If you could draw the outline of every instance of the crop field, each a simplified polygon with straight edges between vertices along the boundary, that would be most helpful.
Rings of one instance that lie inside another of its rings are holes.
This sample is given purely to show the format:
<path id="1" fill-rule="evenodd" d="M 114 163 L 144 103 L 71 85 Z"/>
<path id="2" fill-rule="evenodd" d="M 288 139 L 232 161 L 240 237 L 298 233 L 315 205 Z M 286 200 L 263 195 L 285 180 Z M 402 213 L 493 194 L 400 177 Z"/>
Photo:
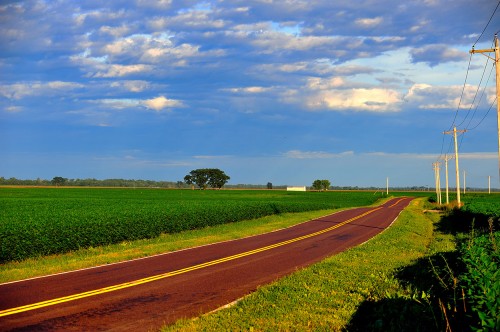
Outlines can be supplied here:
<path id="1" fill-rule="evenodd" d="M 156 237 L 163 233 L 172 233 L 288 212 L 298 212 L 369 205 L 375 202 L 382 195 L 371 192 L 293 192 L 264 190 L 256 191 L 223 190 L 217 191 L 141 189 L 52 188 L 0 188 L 0 263 L 22 260 L 31 257 L 62 253 L 83 248 L 94 247 L 126 241 Z"/>
<path id="2" fill-rule="evenodd" d="M 465 195 L 464 199 L 464 205 L 463 210 L 470 213 L 478 215 L 483 215 L 489 217 L 496 218 L 496 219 L 500 218 L 500 195 L 496 194 L 475 194 L 471 195 Z"/>

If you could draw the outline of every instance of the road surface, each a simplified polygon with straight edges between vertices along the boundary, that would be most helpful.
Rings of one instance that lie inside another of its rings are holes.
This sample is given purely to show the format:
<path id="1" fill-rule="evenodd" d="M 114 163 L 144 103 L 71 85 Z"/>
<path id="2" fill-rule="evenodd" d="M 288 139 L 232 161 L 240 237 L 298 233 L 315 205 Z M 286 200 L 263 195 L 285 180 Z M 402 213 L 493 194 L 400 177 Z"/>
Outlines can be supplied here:
<path id="1" fill-rule="evenodd" d="M 102 330 L 127 331 L 150 331 L 185 317 L 193 317 L 214 310 L 250 293 L 260 286 L 274 281 L 279 278 L 334 254 L 364 242 L 387 228 L 410 202 L 412 198 L 397 198 L 377 207 L 366 207 L 347 210 L 271 233 L 119 263 L 0 285 L 0 331 L 98 331 Z"/>

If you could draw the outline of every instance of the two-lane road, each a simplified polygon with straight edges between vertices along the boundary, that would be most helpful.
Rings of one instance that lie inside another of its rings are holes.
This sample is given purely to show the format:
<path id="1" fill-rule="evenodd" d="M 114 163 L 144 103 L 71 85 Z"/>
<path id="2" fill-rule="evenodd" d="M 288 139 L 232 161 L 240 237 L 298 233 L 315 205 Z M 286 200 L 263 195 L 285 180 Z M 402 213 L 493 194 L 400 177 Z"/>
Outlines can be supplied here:
<path id="1" fill-rule="evenodd" d="M 326 257 L 362 243 L 387 228 L 410 202 L 412 198 L 397 198 L 377 207 L 350 209 L 288 228 L 266 234 L 114 264 L 0 285 L 0 330 L 34 331 L 39 330 L 61 331 L 80 330 L 118 330 L 129 331 L 152 330 L 183 317 L 192 317 L 208 312 L 233 301 L 253 291 L 259 286 L 273 281 L 300 268 L 321 260 Z"/>

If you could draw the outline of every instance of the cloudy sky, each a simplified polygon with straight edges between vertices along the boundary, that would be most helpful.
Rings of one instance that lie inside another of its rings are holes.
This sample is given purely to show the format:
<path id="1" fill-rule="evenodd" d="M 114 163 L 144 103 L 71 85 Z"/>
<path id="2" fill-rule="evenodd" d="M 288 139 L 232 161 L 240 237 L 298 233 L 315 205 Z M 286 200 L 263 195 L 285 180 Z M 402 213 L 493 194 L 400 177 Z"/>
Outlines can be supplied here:
<path id="1" fill-rule="evenodd" d="M 467 185 L 485 187 L 490 174 L 493 186 L 499 187 L 498 173 L 495 80 L 493 61 L 481 54 L 469 55 L 469 50 L 491 49 L 494 33 L 500 30 L 500 11 L 497 0 L 281 0 L 215 0 L 207 1 L 175 0 L 95 1 L 34 0 L 30 1 L 0 1 L 0 176 L 27 179 L 62 177 L 73 178 L 116 178 L 179 181 L 194 168 L 222 168 L 231 178 L 230 183 L 309 185 L 316 179 L 329 179 L 334 186 L 385 186 L 387 176 L 392 186 L 434 186 L 433 163 L 441 156 L 452 151 L 451 136 L 442 133 L 454 127 L 469 130 L 460 137 L 460 168 L 467 171 Z M 454 185 L 454 165 L 452 161 L 449 174 Z"/>

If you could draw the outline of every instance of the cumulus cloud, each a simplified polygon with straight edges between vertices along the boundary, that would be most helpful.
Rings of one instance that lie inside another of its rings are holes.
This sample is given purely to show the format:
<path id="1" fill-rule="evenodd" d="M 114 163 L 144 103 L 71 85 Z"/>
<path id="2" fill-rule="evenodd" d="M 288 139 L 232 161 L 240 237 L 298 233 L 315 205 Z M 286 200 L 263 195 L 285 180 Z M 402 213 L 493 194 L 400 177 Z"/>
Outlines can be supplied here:
<path id="1" fill-rule="evenodd" d="M 282 94 L 283 100 L 290 103 L 303 104 L 306 109 L 314 111 L 356 111 L 379 112 L 392 112 L 399 111 L 401 106 L 402 98 L 401 94 L 396 90 L 369 86 L 363 87 L 351 82 L 347 82 L 344 78 L 340 77 L 321 78 L 317 77 L 307 78 L 305 85 L 300 89 L 290 89 Z"/>
<path id="2" fill-rule="evenodd" d="M 464 87 L 459 85 L 449 86 L 435 86 L 423 83 L 418 83 L 411 86 L 404 98 L 405 101 L 420 109 L 456 109 L 460 106 L 461 109 L 468 109 L 472 107 L 472 103 L 476 95 L 477 87 L 468 84 Z M 491 93 L 494 92 L 490 89 L 486 91 Z"/>
<path id="3" fill-rule="evenodd" d="M 178 107 L 182 107 L 183 105 L 182 101 L 177 100 L 169 99 L 163 96 L 158 97 L 142 101 L 142 104 L 148 108 L 154 110 L 158 112 L 167 109 Z"/>
<path id="4" fill-rule="evenodd" d="M 151 66 L 143 64 L 125 65 L 114 64 L 112 65 L 104 65 L 99 67 L 105 67 L 105 70 L 99 71 L 91 76 L 98 78 L 100 77 L 103 78 L 121 77 L 136 74 L 148 72 L 152 70 Z"/>
<path id="5" fill-rule="evenodd" d="M 401 97 L 398 91 L 388 89 L 374 88 L 369 89 L 363 88 L 358 89 L 334 90 L 322 91 L 309 97 L 306 102 L 307 107 L 312 110 L 317 109 L 337 110 L 342 111 L 350 110 L 357 111 L 382 112 L 390 112 L 399 111 L 399 106 L 401 102 Z"/>
<path id="6" fill-rule="evenodd" d="M 375 27 L 383 22 L 383 18 L 379 16 L 380 17 L 370 18 L 360 18 L 356 20 L 355 21 L 356 24 L 364 28 L 371 28 Z"/>
<path id="7" fill-rule="evenodd" d="M 124 89 L 125 90 L 131 92 L 138 93 L 144 91 L 149 87 L 150 87 L 150 83 L 146 81 L 142 80 L 123 80 L 125 81 L 120 81 L 112 82 L 110 86 L 114 88 Z"/>
<path id="8" fill-rule="evenodd" d="M 451 62 L 462 61 L 467 60 L 468 57 L 466 53 L 454 48 L 449 47 L 448 45 L 442 44 L 432 44 L 417 48 L 412 49 L 410 53 L 412 62 L 415 63 L 421 62 L 429 64 L 432 67 L 438 65 L 442 63 Z"/>

